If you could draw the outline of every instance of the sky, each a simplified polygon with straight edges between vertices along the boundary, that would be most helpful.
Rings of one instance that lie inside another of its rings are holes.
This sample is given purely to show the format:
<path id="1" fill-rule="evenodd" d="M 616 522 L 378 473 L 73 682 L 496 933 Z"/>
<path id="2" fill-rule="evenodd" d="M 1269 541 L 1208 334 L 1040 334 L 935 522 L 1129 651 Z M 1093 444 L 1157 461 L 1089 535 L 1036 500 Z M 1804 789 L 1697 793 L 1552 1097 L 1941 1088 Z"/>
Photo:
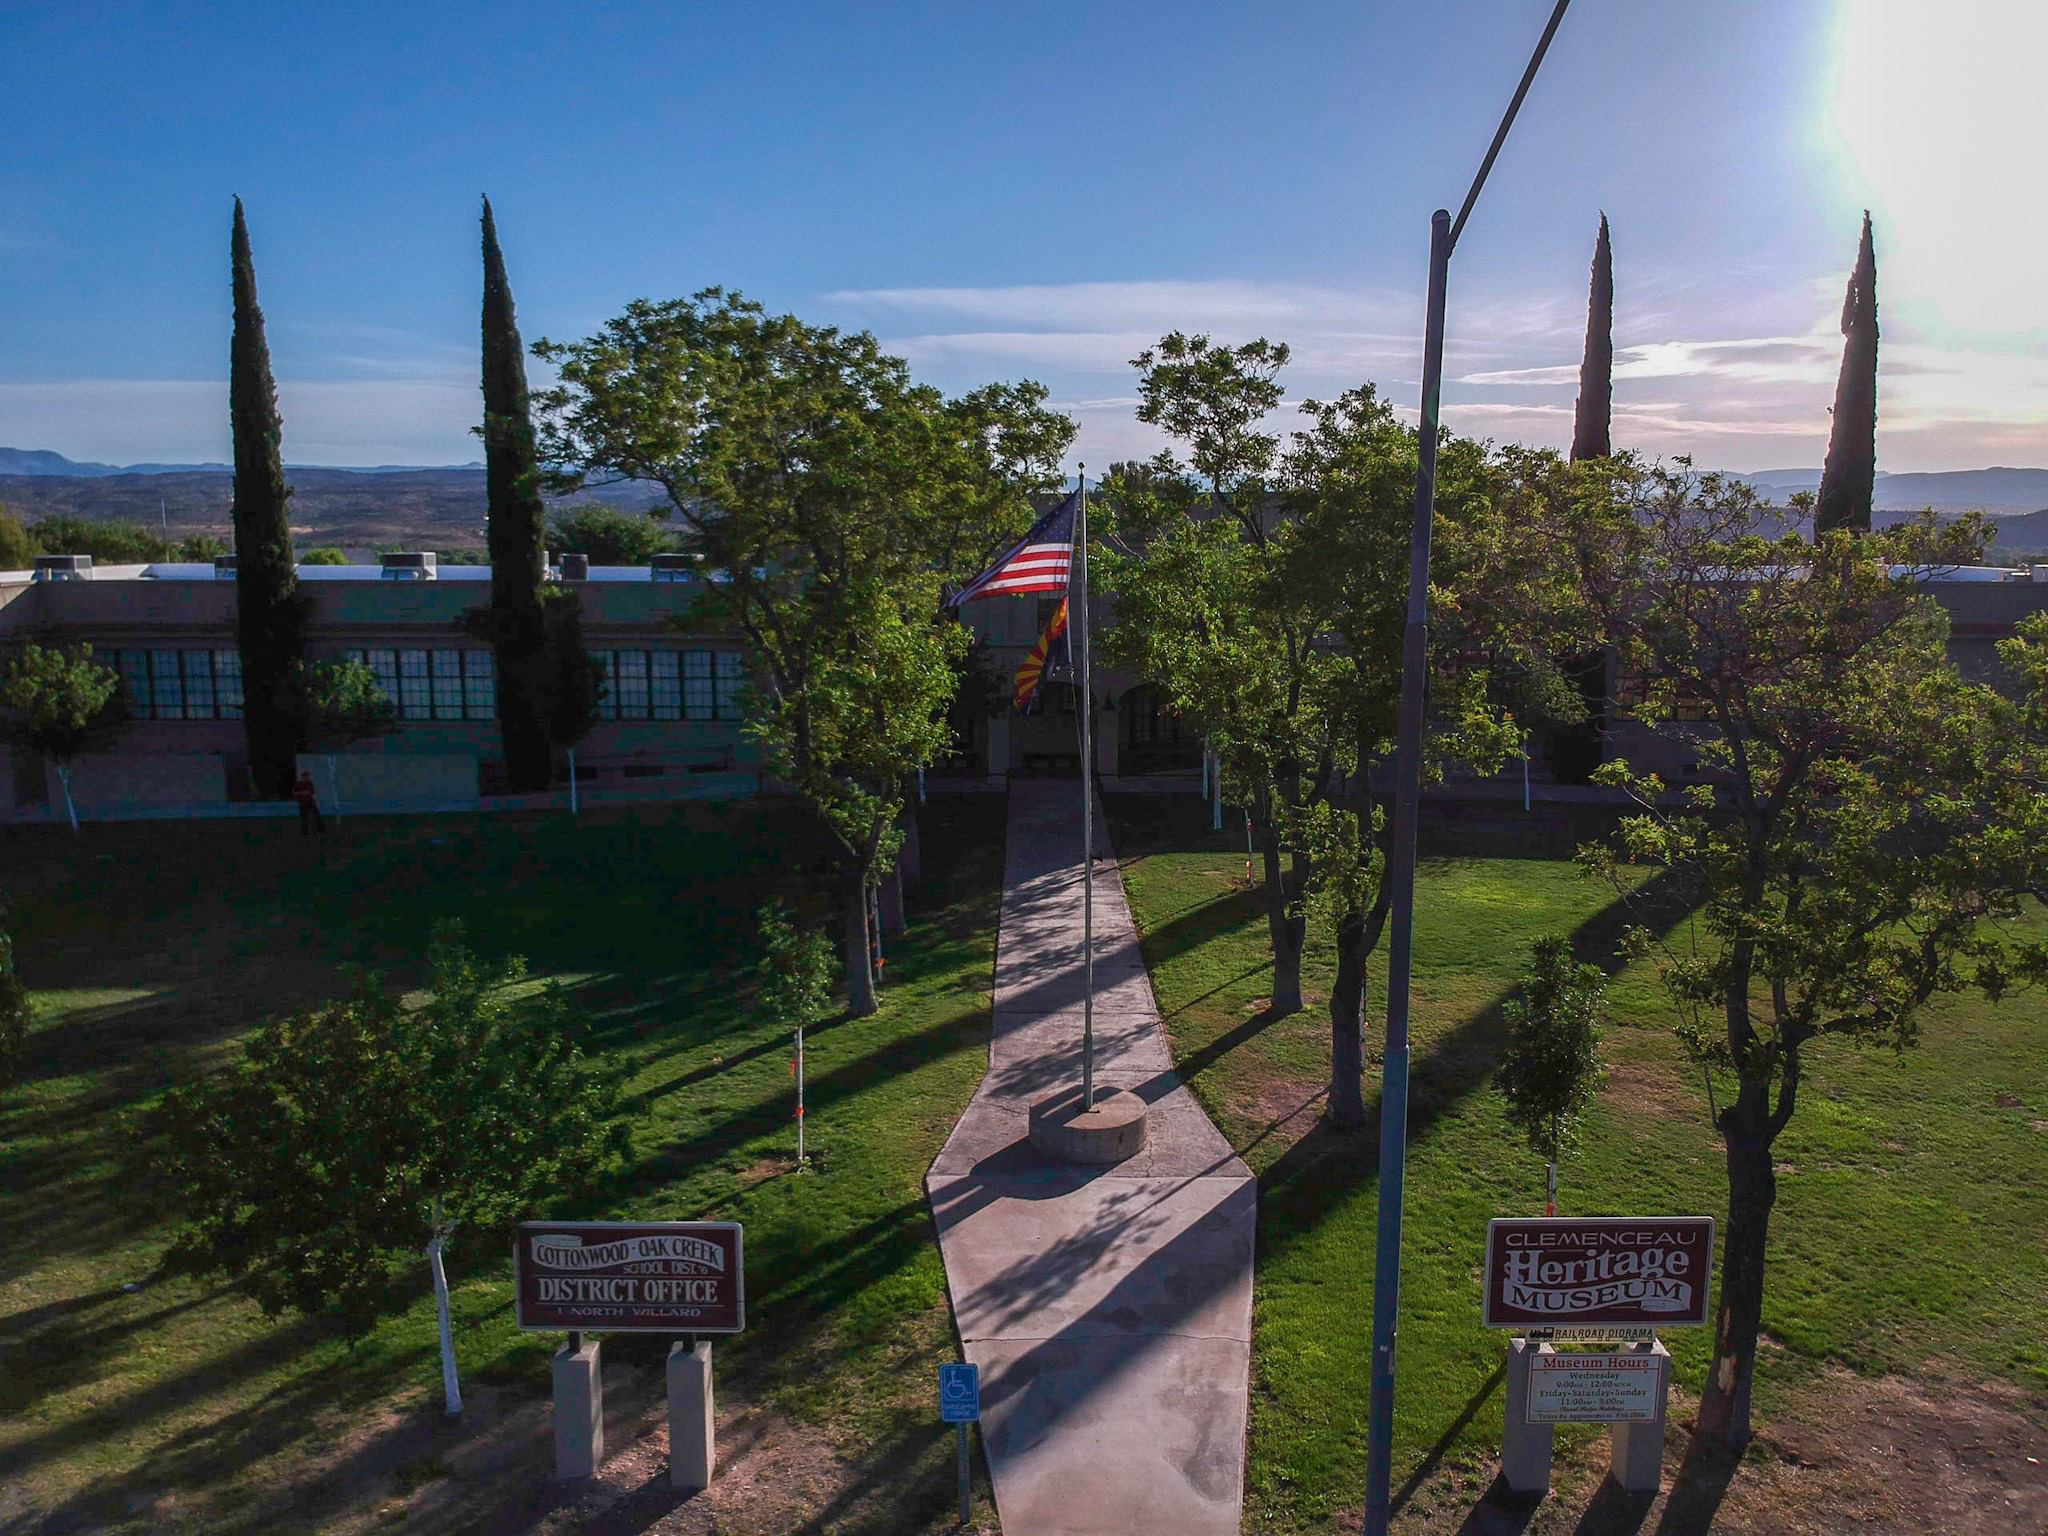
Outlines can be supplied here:
<path id="1" fill-rule="evenodd" d="M 1549 0 L 958 5 L 498 4 L 23 4 L 0 3 L 0 444 L 113 463 L 226 459 L 230 198 L 247 204 L 291 463 L 428 465 L 477 459 L 478 195 L 492 196 L 526 338 L 576 339 L 638 297 L 673 298 L 719 283 L 816 322 L 871 329 L 923 379 L 954 393 L 994 379 L 1040 378 L 1082 428 L 1073 458 L 1100 467 L 1159 445 L 1135 419 L 1133 356 L 1169 329 L 1290 342 L 1289 402 L 1371 382 L 1413 416 L 1430 212 L 1459 204 L 1549 10 Z M 1875 217 L 1882 330 L 1878 462 L 1889 471 L 2048 464 L 2048 204 L 2038 194 L 2037 60 L 2048 54 L 2048 7 L 2033 0 L 1575 0 L 1459 246 L 1451 269 L 1444 415 L 1455 431 L 1507 441 L 1568 445 L 1593 237 L 1603 209 L 1614 229 L 1616 445 L 1741 471 L 1818 465 L 1825 450 L 1844 288 L 1864 208 Z"/>

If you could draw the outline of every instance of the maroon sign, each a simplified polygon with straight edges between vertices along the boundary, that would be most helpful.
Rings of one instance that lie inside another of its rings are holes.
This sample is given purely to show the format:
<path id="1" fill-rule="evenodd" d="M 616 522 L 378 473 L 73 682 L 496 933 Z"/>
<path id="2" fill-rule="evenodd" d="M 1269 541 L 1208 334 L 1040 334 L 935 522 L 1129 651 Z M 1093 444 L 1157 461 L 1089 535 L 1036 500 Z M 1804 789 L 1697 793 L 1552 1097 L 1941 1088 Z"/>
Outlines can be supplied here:
<path id="1" fill-rule="evenodd" d="M 1521 1331 L 1593 1327 L 1662 1328 L 1705 1325 L 1712 1269 L 1713 1219 L 1702 1217 L 1654 1218 L 1507 1218 L 1489 1222 L 1484 1280 L 1484 1325 Z"/>
<path id="2" fill-rule="evenodd" d="M 742 1226 L 731 1222 L 529 1222 L 521 1224 L 514 1252 L 517 1326 L 527 1330 L 612 1332 L 737 1333 L 744 1329 Z"/>

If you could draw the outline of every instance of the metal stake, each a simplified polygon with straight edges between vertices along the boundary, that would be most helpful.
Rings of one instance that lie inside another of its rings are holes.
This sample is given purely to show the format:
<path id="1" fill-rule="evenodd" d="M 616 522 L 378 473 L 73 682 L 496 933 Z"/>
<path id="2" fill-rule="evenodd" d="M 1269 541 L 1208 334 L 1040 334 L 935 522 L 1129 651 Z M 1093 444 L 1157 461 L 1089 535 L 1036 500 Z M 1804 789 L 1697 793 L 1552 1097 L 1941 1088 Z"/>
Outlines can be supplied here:
<path id="1" fill-rule="evenodd" d="M 963 1528 L 970 1524 L 972 1517 L 968 1425 L 964 1422 L 956 1423 L 958 1460 L 959 1523 Z"/>

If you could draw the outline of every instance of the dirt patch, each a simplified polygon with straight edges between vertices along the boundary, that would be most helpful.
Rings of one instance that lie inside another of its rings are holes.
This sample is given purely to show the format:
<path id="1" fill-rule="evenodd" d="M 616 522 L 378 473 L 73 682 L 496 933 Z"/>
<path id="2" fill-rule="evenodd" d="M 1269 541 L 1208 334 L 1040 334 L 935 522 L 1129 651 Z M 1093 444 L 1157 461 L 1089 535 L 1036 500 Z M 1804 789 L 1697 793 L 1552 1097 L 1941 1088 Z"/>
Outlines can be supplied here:
<path id="1" fill-rule="evenodd" d="M 1394 1525 L 1409 1536 L 1616 1536 L 1694 1536 L 1710 1532 L 1741 1536 L 1826 1536 L 1848 1529 L 1879 1535 L 1938 1532 L 1948 1536 L 2001 1536 L 2048 1529 L 2048 1399 L 2004 1384 L 1962 1381 L 1933 1372 L 1915 1377 L 1866 1378 L 1829 1366 L 1764 1425 L 1746 1454 L 1735 1460 L 1694 1453 L 1687 1428 L 1696 1402 L 1674 1392 L 1663 1488 L 1655 1498 L 1630 1498 L 1605 1480 L 1607 1439 L 1596 1434 L 1558 1455 L 1552 1494 L 1535 1507 L 1510 1499 L 1493 1480 L 1496 1464 L 1439 1473 L 1414 1490 Z M 1357 1530 L 1356 1519 L 1334 1528 Z"/>
<path id="2" fill-rule="evenodd" d="M 1243 1132 L 1232 1138 L 1241 1143 L 1236 1149 L 1241 1157 L 1260 1145 L 1262 1156 L 1278 1157 L 1315 1127 L 1322 1114 L 1328 1091 L 1328 1083 L 1304 1078 L 1278 1076 L 1263 1078 L 1231 1098 L 1227 1107 L 1231 1124 Z"/>
<path id="3" fill-rule="evenodd" d="M 1704 1120 L 1703 1110 L 1697 1098 L 1668 1065 L 1648 1061 L 1611 1062 L 1603 1097 L 1611 1104 L 1634 1113 L 1645 1113 L 1671 1120 Z"/>

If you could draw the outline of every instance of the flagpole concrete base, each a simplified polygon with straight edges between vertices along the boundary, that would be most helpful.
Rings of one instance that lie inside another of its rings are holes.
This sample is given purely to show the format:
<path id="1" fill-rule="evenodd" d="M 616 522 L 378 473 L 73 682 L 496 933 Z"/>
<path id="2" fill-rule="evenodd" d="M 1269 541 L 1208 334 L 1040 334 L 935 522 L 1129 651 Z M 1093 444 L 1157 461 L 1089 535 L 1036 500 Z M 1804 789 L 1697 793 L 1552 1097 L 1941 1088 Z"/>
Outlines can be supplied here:
<path id="1" fill-rule="evenodd" d="M 1145 1147 L 1147 1104 L 1128 1090 L 1099 1090 L 1093 1109 L 1083 1110 L 1080 1089 L 1076 1086 L 1031 1105 L 1029 1113 L 1029 1141 L 1041 1154 L 1063 1161 L 1096 1166 L 1121 1163 Z"/>
<path id="2" fill-rule="evenodd" d="M 670 1484 L 677 1490 L 698 1491 L 708 1488 L 715 1464 L 712 1342 L 700 1339 L 692 1346 L 679 1340 L 673 1344 L 667 1360 L 668 1409 L 671 1453 Z"/>
<path id="3" fill-rule="evenodd" d="M 553 1355 L 553 1423 L 557 1482 L 592 1478 L 604 1460 L 601 1348 L 598 1340 L 580 1341 L 580 1348 L 567 1342 Z"/>

